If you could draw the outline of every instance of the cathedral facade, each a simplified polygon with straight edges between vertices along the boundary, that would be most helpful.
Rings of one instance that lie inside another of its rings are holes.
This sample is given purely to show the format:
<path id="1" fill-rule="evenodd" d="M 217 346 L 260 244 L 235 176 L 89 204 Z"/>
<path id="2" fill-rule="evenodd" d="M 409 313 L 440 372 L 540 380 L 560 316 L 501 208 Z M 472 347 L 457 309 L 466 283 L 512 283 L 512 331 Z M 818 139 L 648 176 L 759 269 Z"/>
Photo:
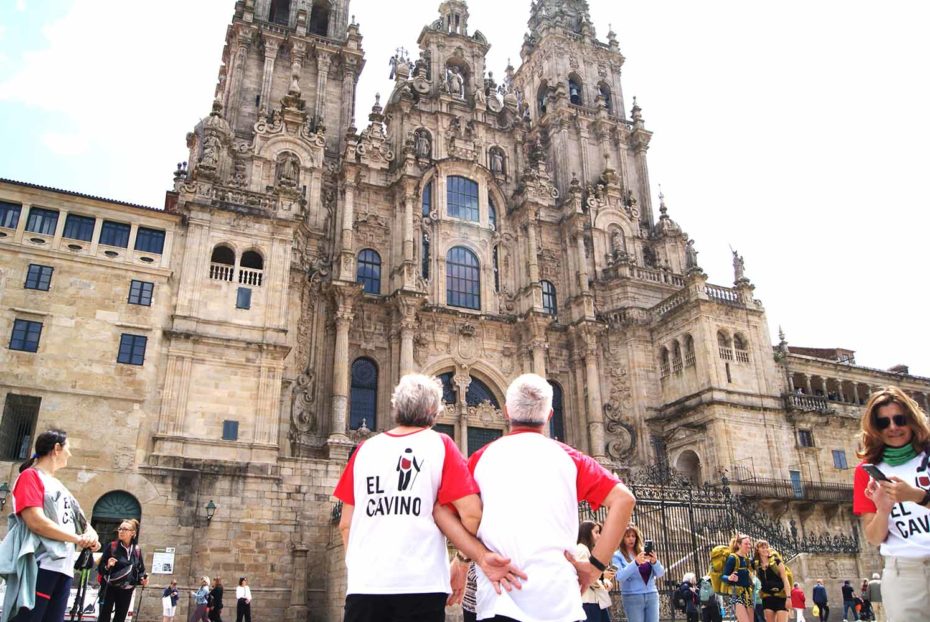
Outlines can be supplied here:
<path id="1" fill-rule="evenodd" d="M 734 283 L 709 284 L 692 241 L 650 186 L 647 155 L 651 137 L 640 107 L 624 98 L 620 75 L 625 61 L 614 32 L 598 40 L 584 0 L 535 0 L 518 66 L 495 81 L 485 64 L 490 42 L 471 25 L 464 0 L 445 0 L 418 38 L 418 55 L 392 58 L 393 92 L 373 106 L 359 131 L 354 91 L 365 62 L 358 25 L 349 16 L 349 0 L 238 0 L 227 34 L 213 109 L 186 137 L 190 153 L 159 210 L 17 182 L 0 180 L 0 332 L 11 340 L 0 352 L 0 451 L 10 482 L 34 435 L 53 424 L 67 429 L 77 454 L 64 479 L 103 533 L 122 517 L 141 518 L 143 546 L 173 560 L 156 578 L 191 586 L 200 575 L 249 576 L 259 617 L 294 620 L 338 620 L 345 574 L 331 492 L 354 445 L 390 426 L 390 390 L 402 374 L 418 370 L 443 380 L 446 406 L 437 424 L 468 454 L 504 433 L 503 394 L 513 377 L 531 371 L 549 378 L 556 396 L 550 434 L 588 453 L 623 476 L 656 464 L 668 465 L 696 484 L 727 480 L 803 530 L 855 533 L 850 497 L 859 413 L 871 390 L 886 384 L 900 384 L 927 410 L 930 382 L 901 368 L 885 371 L 858 366 L 851 350 L 792 348 L 781 335 L 776 346 L 740 255 L 734 253 Z M 874 552 L 815 570 L 851 579 L 873 572 Z"/>

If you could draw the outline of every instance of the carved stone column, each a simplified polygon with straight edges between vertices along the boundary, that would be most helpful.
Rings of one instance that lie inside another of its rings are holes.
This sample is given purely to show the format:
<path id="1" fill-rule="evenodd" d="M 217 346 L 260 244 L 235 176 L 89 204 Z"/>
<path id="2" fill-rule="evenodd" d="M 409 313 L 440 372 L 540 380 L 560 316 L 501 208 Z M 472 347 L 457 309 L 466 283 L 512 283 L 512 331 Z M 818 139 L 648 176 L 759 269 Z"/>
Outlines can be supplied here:
<path id="1" fill-rule="evenodd" d="M 405 262 L 414 262 L 414 207 L 417 196 L 413 193 L 409 191 L 404 198 L 403 244 L 403 258 Z"/>
<path id="2" fill-rule="evenodd" d="M 330 55 L 322 51 L 318 51 L 317 62 L 318 73 L 317 84 L 316 101 L 314 109 L 314 116 L 316 120 L 320 120 L 323 116 L 323 107 L 326 99 L 325 94 L 329 71 L 332 61 Z"/>
<path id="3" fill-rule="evenodd" d="M 342 98 L 343 104 L 341 123 L 338 134 L 340 142 L 339 147 L 340 152 L 343 150 L 346 131 L 353 124 L 354 118 L 354 111 L 355 91 L 357 71 L 357 61 L 351 57 L 345 59 L 343 70 Z"/>
<path id="4" fill-rule="evenodd" d="M 354 267 L 354 203 L 356 184 L 354 179 L 346 179 L 343 186 L 344 192 L 341 255 L 342 259 L 340 268 L 339 277 L 342 281 L 354 282 L 356 277 Z"/>
<path id="5" fill-rule="evenodd" d="M 457 388 L 457 398 L 456 405 L 459 415 L 459 445 L 460 449 L 464 455 L 468 455 L 468 438 L 467 403 L 466 398 L 468 388 L 471 382 L 471 378 L 468 372 L 467 368 L 460 368 L 453 378 L 453 382 Z"/>
<path id="6" fill-rule="evenodd" d="M 336 304 L 335 317 L 336 331 L 333 364 L 332 406 L 330 435 L 327 443 L 331 459 L 347 459 L 352 443 L 347 435 L 348 425 L 349 365 L 349 331 L 354 320 L 353 305 L 360 289 L 356 285 L 336 285 L 333 292 Z"/>
<path id="7" fill-rule="evenodd" d="M 588 270 L 583 229 L 579 221 L 574 234 L 574 238 L 576 247 L 578 266 L 578 283 L 579 291 L 584 293 L 588 291 Z"/>
<path id="8" fill-rule="evenodd" d="M 598 355 L 597 336 L 596 329 L 590 326 L 581 328 L 579 336 L 581 338 L 585 360 L 585 374 L 587 393 L 588 433 L 590 441 L 591 456 L 600 460 L 606 460 L 605 433 L 597 355 Z"/>
<path id="9" fill-rule="evenodd" d="M 544 378 L 546 377 L 546 352 L 548 348 L 548 343 L 543 339 L 534 339 L 529 346 L 532 353 L 533 367 L 532 372 Z"/>
<path id="10" fill-rule="evenodd" d="M 229 116 L 228 121 L 233 128 L 237 127 L 238 118 L 241 108 L 239 97 L 242 82 L 244 78 L 245 64 L 251 41 L 250 31 L 239 32 L 237 39 L 237 47 L 230 72 L 227 76 L 229 83 L 224 109 Z"/>
<path id="11" fill-rule="evenodd" d="M 811 376 L 808 374 L 804 374 L 805 390 L 807 395 L 813 395 L 813 392 L 811 384 Z"/>
<path id="12" fill-rule="evenodd" d="M 290 622 L 305 622 L 308 618 L 308 608 L 306 602 L 308 565 L 308 554 L 309 548 L 304 543 L 293 545 L 292 554 L 293 558 L 290 602 L 285 614 L 285 621 Z"/>
<path id="13" fill-rule="evenodd" d="M 416 368 L 414 357 L 414 339 L 417 327 L 417 312 L 423 301 L 423 298 L 398 293 L 394 299 L 396 315 L 396 320 L 399 326 L 400 344 L 400 376 L 415 372 Z"/>
<path id="14" fill-rule="evenodd" d="M 528 221 L 525 226 L 527 234 L 527 244 L 529 275 L 529 280 L 531 284 L 537 284 L 539 281 L 538 246 L 535 223 L 537 214 L 535 210 L 531 207 L 527 209 L 527 217 Z"/>
<path id="15" fill-rule="evenodd" d="M 271 110 L 270 94 L 274 69 L 275 60 L 280 46 L 283 40 L 274 36 L 266 35 L 264 41 L 265 50 L 264 55 L 264 64 L 261 95 L 260 100 L 260 110 L 267 111 Z"/>

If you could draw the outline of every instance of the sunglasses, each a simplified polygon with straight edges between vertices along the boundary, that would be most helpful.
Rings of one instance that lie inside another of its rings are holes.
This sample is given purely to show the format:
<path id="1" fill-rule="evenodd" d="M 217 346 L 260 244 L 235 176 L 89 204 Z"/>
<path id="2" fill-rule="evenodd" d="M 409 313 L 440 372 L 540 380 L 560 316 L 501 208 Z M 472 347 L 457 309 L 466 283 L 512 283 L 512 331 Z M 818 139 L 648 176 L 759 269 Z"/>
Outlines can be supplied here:
<path id="1" fill-rule="evenodd" d="M 885 430 L 891 425 L 892 420 L 897 427 L 905 427 L 907 424 L 907 417 L 903 414 L 895 414 L 892 418 L 880 417 L 875 417 L 875 425 L 880 430 Z"/>

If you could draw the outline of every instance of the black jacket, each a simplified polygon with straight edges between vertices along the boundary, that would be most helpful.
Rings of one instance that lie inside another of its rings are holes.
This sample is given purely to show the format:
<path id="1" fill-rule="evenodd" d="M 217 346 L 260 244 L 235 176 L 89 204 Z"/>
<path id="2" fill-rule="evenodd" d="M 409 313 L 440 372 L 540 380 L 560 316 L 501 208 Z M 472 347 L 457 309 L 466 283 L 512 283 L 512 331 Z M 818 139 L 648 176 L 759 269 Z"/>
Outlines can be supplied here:
<path id="1" fill-rule="evenodd" d="M 142 550 L 137 544 L 133 544 L 128 551 L 118 540 L 105 545 L 98 567 L 102 583 L 109 583 L 111 587 L 133 587 L 141 582 L 146 573 Z M 108 561 L 112 558 L 116 558 L 116 563 L 112 569 L 107 569 Z"/>
<path id="2" fill-rule="evenodd" d="M 211 608 L 217 610 L 223 610 L 223 586 L 216 586 L 211 590 L 209 594 L 210 598 Z"/>

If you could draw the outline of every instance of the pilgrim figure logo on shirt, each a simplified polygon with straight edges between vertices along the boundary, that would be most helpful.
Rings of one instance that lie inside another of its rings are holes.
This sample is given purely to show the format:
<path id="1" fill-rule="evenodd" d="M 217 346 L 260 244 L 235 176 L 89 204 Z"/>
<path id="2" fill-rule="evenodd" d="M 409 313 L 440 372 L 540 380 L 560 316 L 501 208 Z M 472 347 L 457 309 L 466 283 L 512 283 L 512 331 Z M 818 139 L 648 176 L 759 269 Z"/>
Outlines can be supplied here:
<path id="1" fill-rule="evenodd" d="M 416 481 L 416 477 L 421 470 L 422 464 L 416 459 L 411 448 L 407 448 L 404 452 L 398 459 L 396 470 L 398 473 L 398 491 L 406 491 Z"/>

